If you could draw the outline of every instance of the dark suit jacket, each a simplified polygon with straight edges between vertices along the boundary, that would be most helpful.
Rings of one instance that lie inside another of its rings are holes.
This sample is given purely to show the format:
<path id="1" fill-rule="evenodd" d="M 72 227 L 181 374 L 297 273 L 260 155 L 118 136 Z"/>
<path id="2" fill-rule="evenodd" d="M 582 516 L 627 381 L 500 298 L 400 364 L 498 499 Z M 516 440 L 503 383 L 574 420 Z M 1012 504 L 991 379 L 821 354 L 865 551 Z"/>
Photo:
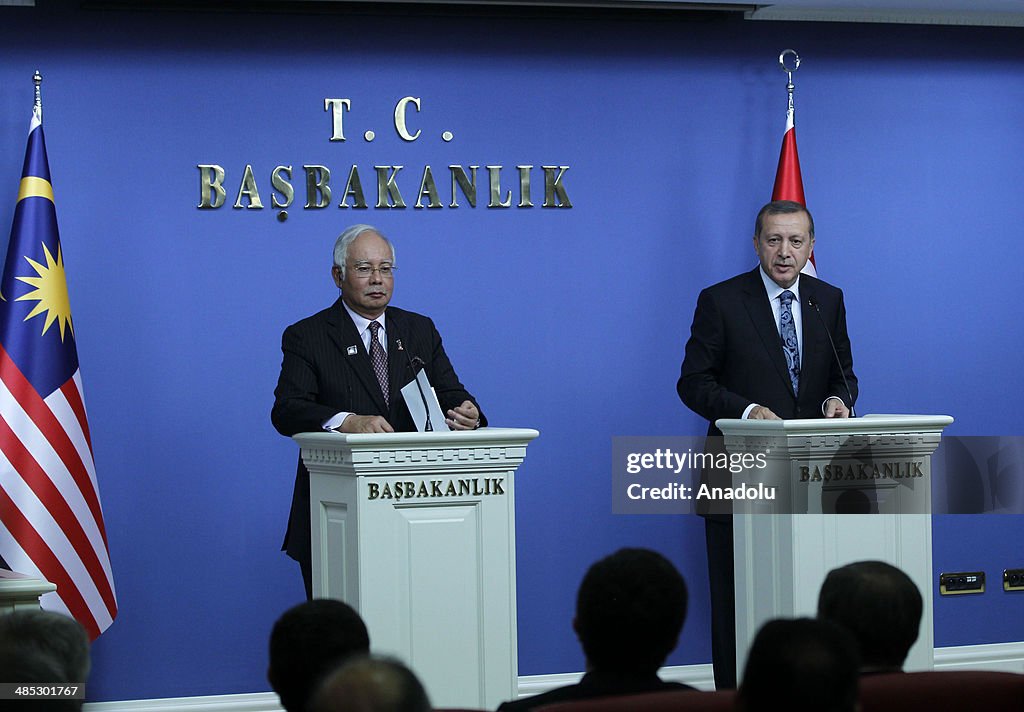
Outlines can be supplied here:
<path id="1" fill-rule="evenodd" d="M 663 681 L 655 674 L 645 675 L 624 675 L 595 671 L 586 673 L 578 684 L 566 686 L 520 700 L 506 702 L 499 706 L 499 712 L 527 712 L 545 705 L 578 700 L 656 692 L 663 692 L 695 689 L 683 684 Z"/>
<path id="2" fill-rule="evenodd" d="M 759 268 L 704 289 L 699 296 L 677 387 L 681 399 L 689 408 L 709 420 L 708 436 L 722 436 L 714 424 L 718 418 L 739 418 L 752 402 L 769 408 L 781 418 L 820 418 L 823 401 L 830 396 L 839 396 L 850 408 L 858 395 L 841 289 L 806 274 L 800 277 L 802 341 L 799 393 L 793 393 L 781 340 Z M 732 505 L 727 501 L 709 504 L 703 500 L 697 503 L 697 513 L 726 522 Z M 700 482 L 715 486 L 732 486 L 728 470 L 703 470 Z M 721 438 L 709 437 L 705 449 L 708 453 L 725 452 Z M 838 359 L 833 353 L 828 334 L 832 335 Z M 843 380 L 843 372 L 849 385 L 849 394 Z"/>
<path id="3" fill-rule="evenodd" d="M 410 362 L 417 357 L 421 360 L 443 410 L 447 411 L 466 400 L 475 401 L 460 382 L 444 350 L 441 338 L 432 321 L 425 316 L 390 306 L 385 311 L 389 375 L 390 405 L 386 404 L 365 348 L 353 322 L 339 299 L 333 306 L 286 328 L 282 340 L 283 360 L 271 416 L 272 423 L 283 436 L 322 431 L 322 424 L 341 411 L 362 415 L 384 416 L 396 431 L 415 431 L 415 425 L 399 391 L 414 378 Z M 283 548 L 295 560 L 308 562 L 310 558 L 309 474 L 300 458 L 288 526 Z M 442 424 L 433 424 L 436 429 L 447 428 Z M 487 424 L 481 411 L 481 425 Z M 350 347 L 355 347 L 355 354 L 349 354 Z"/>
<path id="4" fill-rule="evenodd" d="M 713 423 L 720 418 L 740 418 L 747 406 L 753 403 L 768 407 L 783 419 L 822 417 L 821 406 L 826 397 L 836 395 L 850 407 L 857 398 L 857 380 L 854 373 L 842 291 L 807 274 L 800 277 L 803 345 L 798 393 L 794 393 L 788 373 L 781 340 L 758 268 L 705 289 L 699 296 L 677 388 L 680 397 L 689 408 L 709 420 L 709 435 L 721 435 Z M 826 326 L 834 341 L 842 372 L 829 343 Z M 844 385 L 842 371 L 849 385 L 850 394 Z M 817 304 L 820 318 L 811 304 Z"/>

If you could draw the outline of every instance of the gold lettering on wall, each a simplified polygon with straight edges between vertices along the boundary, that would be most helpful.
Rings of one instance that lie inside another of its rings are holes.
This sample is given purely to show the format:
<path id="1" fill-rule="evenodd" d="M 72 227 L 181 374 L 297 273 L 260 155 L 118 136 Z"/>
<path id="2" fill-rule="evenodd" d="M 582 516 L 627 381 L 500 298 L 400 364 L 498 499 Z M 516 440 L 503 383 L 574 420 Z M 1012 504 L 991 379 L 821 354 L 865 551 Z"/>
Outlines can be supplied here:
<path id="1" fill-rule="evenodd" d="M 407 125 L 406 117 L 409 104 L 414 105 L 417 112 L 420 110 L 420 102 L 419 98 L 411 97 L 405 97 L 399 101 L 395 108 L 394 117 L 394 123 L 396 131 L 403 140 L 410 142 L 419 138 L 421 132 L 418 129 L 414 134 L 410 134 Z"/>
<path id="2" fill-rule="evenodd" d="M 330 141 L 345 141 L 343 126 L 343 122 L 344 112 L 351 109 L 351 99 L 325 98 L 324 103 L 324 107 L 325 111 L 330 111 L 332 116 L 332 131 Z"/>
<path id="3" fill-rule="evenodd" d="M 304 181 L 306 194 L 303 208 L 307 210 L 323 209 L 333 204 L 340 208 L 366 209 L 370 207 L 365 196 L 364 177 L 376 184 L 376 200 L 371 207 L 387 210 L 407 208 L 405 195 L 414 196 L 414 209 L 477 208 L 479 193 L 478 173 L 480 164 L 453 163 L 447 164 L 448 178 L 439 173 L 430 165 L 412 166 L 385 164 L 363 167 L 363 177 L 357 162 L 346 165 L 345 182 L 332 187 L 332 167 L 326 164 L 311 163 L 302 165 L 303 177 L 295 176 L 292 164 L 278 164 L 268 175 L 252 168 L 252 162 L 234 170 L 217 163 L 196 163 L 199 174 L 199 210 L 217 210 L 226 204 L 229 190 L 234 191 L 233 209 L 264 210 L 264 197 L 270 195 L 270 205 L 282 223 L 288 218 L 288 209 L 295 204 L 295 180 Z M 573 208 L 567 184 L 568 165 L 541 165 L 539 172 L 533 163 L 519 163 L 513 168 L 495 164 L 486 166 L 487 209 L 532 209 L 539 203 L 544 210 Z M 394 106 L 392 122 L 396 134 L 405 143 L 428 140 L 427 104 L 419 97 L 410 95 L 400 98 Z M 330 115 L 329 142 L 346 143 L 346 124 L 355 121 L 367 144 L 376 140 L 379 132 L 365 126 L 373 124 L 356 112 L 356 103 L 350 98 L 334 97 L 323 99 L 323 110 Z M 454 131 L 446 127 L 433 137 L 447 145 L 456 140 Z M 540 176 L 543 180 L 543 198 L 532 191 L 540 190 Z"/>

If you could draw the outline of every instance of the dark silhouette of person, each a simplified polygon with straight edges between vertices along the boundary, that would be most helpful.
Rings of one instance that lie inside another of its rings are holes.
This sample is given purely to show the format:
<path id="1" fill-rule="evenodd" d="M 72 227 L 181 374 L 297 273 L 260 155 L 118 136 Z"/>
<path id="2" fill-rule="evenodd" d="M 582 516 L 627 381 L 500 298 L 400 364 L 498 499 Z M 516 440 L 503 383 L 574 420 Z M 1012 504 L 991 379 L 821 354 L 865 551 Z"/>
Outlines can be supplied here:
<path id="1" fill-rule="evenodd" d="M 859 649 L 862 673 L 901 671 L 908 652 L 918 638 L 923 608 L 923 601 L 920 592 L 908 575 L 898 568 L 882 561 L 860 561 L 831 570 L 820 588 L 817 616 L 821 619 L 830 621 L 846 629 L 853 635 Z"/>
<path id="2" fill-rule="evenodd" d="M 276 621 L 270 637 L 269 652 L 268 680 L 287 712 L 306 712 L 309 701 L 323 678 L 340 664 L 354 656 L 363 656 L 369 654 L 369 635 L 363 620 L 353 608 L 344 602 L 332 599 L 315 599 L 295 606 L 287 611 Z"/>
<path id="3" fill-rule="evenodd" d="M 758 632 L 751 646 L 736 700 L 736 709 L 740 712 L 775 712 L 780 709 L 789 712 L 856 712 L 858 700 L 859 657 L 852 635 L 838 625 L 822 620 L 801 618 L 797 619 L 778 619 L 767 622 Z"/>
<path id="4" fill-rule="evenodd" d="M 586 658 L 587 671 L 579 683 L 555 689 L 532 697 L 503 703 L 499 708 L 502 712 L 522 712 L 555 702 L 693 688 L 681 684 L 662 681 L 656 673 L 678 642 L 686 614 L 688 594 L 684 579 L 672 564 L 661 554 L 647 549 L 624 548 L 592 565 L 585 575 L 579 589 L 573 625 Z"/>
<path id="5" fill-rule="evenodd" d="M 432 708 L 428 695 L 416 675 L 406 666 L 396 659 L 383 657 L 362 657 L 351 659 L 329 675 L 317 693 L 310 708 L 311 712 L 431 712 Z"/>

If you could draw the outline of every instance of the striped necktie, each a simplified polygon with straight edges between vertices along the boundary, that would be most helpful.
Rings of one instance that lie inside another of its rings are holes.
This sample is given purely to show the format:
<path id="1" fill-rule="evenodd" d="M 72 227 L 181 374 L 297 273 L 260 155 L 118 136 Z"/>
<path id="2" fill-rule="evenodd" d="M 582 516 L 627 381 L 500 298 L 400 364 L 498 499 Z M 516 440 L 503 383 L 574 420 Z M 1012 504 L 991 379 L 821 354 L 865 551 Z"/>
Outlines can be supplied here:
<path id="1" fill-rule="evenodd" d="M 378 338 L 378 334 L 381 327 L 380 323 L 376 321 L 371 321 L 369 325 L 371 332 L 371 336 L 369 353 L 371 364 L 382 391 L 384 398 L 386 404 L 390 405 L 388 372 L 387 363 L 387 358 L 382 345 Z"/>

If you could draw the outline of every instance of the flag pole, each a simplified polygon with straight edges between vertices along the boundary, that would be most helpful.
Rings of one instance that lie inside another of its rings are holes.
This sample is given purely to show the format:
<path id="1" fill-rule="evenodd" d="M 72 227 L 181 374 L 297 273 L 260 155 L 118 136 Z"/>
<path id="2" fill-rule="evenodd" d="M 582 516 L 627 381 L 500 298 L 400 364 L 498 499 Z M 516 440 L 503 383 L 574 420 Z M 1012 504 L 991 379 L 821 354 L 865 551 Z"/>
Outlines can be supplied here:
<path id="1" fill-rule="evenodd" d="M 41 89 L 42 75 L 37 69 L 33 74 L 34 90 L 34 111 L 41 123 L 42 110 L 41 97 Z"/>
<path id="2" fill-rule="evenodd" d="M 775 181 L 772 192 L 772 200 L 791 200 L 806 206 L 796 144 L 795 131 L 794 84 L 793 75 L 800 66 L 800 57 L 794 49 L 784 49 L 779 56 L 779 65 L 787 75 L 787 87 L 788 103 L 784 136 Z"/>
<path id="3" fill-rule="evenodd" d="M 788 113 L 789 120 L 792 121 L 795 113 L 794 106 L 794 94 L 793 73 L 799 69 L 800 65 L 800 58 L 797 52 L 791 49 L 786 49 L 781 52 L 779 56 L 779 63 L 782 70 L 787 73 Z M 791 55 L 794 59 L 792 68 L 786 65 L 786 58 Z"/>
<path id="4" fill-rule="evenodd" d="M 795 136 L 795 115 L 793 74 L 800 68 L 800 57 L 794 49 L 784 49 L 779 56 L 779 65 L 787 75 L 787 88 L 788 101 L 786 126 L 771 200 L 789 200 L 806 206 Z M 816 266 L 813 251 L 802 271 L 816 277 Z"/>

